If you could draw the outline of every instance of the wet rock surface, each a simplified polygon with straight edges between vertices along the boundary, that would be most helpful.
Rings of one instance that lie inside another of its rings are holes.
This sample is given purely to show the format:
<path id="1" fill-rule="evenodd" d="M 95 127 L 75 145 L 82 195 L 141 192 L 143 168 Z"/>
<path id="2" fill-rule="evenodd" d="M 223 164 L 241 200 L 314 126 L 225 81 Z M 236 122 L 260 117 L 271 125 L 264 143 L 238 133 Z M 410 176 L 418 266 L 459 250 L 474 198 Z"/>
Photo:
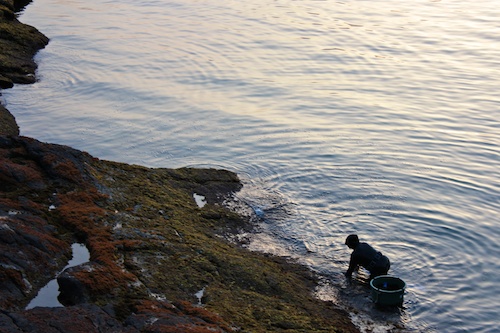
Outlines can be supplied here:
<path id="1" fill-rule="evenodd" d="M 2 89 L 12 88 L 15 83 L 24 84 L 34 83 L 36 80 L 35 73 L 37 66 L 33 58 L 36 53 L 48 44 L 49 39 L 35 28 L 18 21 L 16 13 L 29 3 L 29 0 L 0 0 L 0 97 Z M 12 114 L 4 107 L 0 104 L 0 134 L 11 135 L 19 135 L 19 129 Z"/>
<path id="2" fill-rule="evenodd" d="M 347 315 L 333 303 L 320 301 L 311 295 L 318 280 L 308 269 L 285 259 L 248 251 L 238 244 L 229 241 L 229 235 L 252 229 L 251 221 L 227 208 L 225 203 L 242 186 L 236 174 L 224 170 L 204 169 L 154 169 L 101 160 L 70 147 L 40 142 L 34 139 L 20 136 L 15 119 L 2 107 L 0 121 L 0 332 L 308 332 L 357 332 Z M 30 57 L 48 42 L 33 27 L 26 27 L 17 21 L 13 13 L 27 2 L 0 0 L 0 82 L 29 83 L 36 67 Z M 57 276 L 61 292 L 59 299 L 66 307 L 24 309 L 42 287 L 64 268 L 71 256 L 71 246 L 73 242 L 85 243 L 90 253 L 90 262 L 69 268 Z M 207 204 L 200 208 L 193 198 L 194 192 L 206 199 Z"/>

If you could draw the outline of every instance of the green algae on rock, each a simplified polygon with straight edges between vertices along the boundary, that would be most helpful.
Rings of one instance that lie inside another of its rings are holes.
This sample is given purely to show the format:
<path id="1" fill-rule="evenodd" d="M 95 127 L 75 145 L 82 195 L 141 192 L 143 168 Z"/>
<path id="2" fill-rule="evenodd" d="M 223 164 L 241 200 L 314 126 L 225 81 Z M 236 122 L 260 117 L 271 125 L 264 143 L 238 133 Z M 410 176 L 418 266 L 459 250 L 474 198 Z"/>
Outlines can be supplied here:
<path id="1" fill-rule="evenodd" d="M 12 135 L 14 136 L 19 135 L 19 128 L 15 119 L 13 115 L 6 109 L 1 105 L 0 106 L 0 135 Z"/>

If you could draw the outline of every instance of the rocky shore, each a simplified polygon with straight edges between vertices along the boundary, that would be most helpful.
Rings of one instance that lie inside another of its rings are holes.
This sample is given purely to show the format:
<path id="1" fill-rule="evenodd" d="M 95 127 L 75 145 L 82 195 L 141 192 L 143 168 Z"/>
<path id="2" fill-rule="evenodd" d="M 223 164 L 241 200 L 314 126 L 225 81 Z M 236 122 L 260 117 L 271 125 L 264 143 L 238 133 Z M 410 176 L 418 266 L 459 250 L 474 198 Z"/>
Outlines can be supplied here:
<path id="1" fill-rule="evenodd" d="M 70 147 L 40 142 L 35 139 L 21 136 L 14 117 L 0 105 L 0 332 L 321 332 L 358 332 L 346 313 L 335 304 L 317 299 L 312 295 L 318 279 L 307 268 L 286 259 L 248 251 L 229 236 L 252 229 L 251 219 L 229 209 L 226 204 L 242 186 L 236 174 L 227 171 L 210 169 L 154 169 L 101 160 Z M 27 1 L 0 0 L 0 88 L 5 89 L 20 84 L 35 82 L 34 54 L 48 43 L 48 39 L 34 28 L 20 23 L 15 14 Z M 85 244 L 90 253 L 90 261 L 68 269 L 56 276 L 60 290 L 59 300 L 65 307 L 36 307 L 25 311 L 26 306 L 42 287 L 64 268 L 71 256 L 71 245 L 76 242 Z M 194 193 L 204 197 L 207 205 L 200 207 L 193 198 Z"/>

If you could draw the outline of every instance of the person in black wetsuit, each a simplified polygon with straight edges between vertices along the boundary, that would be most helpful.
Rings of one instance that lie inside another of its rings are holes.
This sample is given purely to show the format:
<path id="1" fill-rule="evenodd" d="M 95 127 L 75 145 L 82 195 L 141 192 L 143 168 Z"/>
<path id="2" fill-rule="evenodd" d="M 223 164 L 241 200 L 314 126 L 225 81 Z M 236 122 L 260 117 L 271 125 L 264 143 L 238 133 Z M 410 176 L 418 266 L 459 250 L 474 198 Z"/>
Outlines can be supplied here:
<path id="1" fill-rule="evenodd" d="M 362 266 L 370 272 L 370 280 L 377 276 L 386 275 L 390 268 L 390 262 L 388 258 L 368 244 L 360 241 L 356 234 L 351 234 L 346 239 L 345 244 L 351 249 L 353 249 L 350 259 L 349 267 L 345 274 L 346 277 L 350 278 L 355 269 L 359 266 Z"/>

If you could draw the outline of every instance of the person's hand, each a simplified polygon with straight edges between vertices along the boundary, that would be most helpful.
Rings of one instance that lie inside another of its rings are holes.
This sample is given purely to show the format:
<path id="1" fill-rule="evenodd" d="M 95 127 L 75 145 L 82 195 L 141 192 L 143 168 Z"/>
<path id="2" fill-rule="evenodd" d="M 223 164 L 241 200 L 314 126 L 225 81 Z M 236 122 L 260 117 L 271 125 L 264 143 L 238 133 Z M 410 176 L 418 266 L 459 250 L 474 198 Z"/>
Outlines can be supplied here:
<path id="1" fill-rule="evenodd" d="M 353 274 L 349 272 L 345 272 L 343 273 L 346 279 L 345 281 L 346 285 L 347 286 L 351 285 L 352 281 L 351 277 L 352 275 Z"/>

